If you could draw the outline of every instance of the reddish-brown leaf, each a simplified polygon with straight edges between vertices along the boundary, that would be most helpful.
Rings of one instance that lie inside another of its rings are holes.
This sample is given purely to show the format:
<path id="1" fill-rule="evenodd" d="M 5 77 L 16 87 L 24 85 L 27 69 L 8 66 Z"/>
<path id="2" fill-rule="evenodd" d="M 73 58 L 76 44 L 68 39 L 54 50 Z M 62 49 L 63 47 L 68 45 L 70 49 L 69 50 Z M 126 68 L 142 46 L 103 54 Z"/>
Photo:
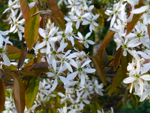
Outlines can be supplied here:
<path id="1" fill-rule="evenodd" d="M 113 37 L 115 33 L 114 31 L 110 31 L 106 36 L 102 42 L 100 47 L 98 51 L 98 54 L 100 58 L 99 60 L 100 60 L 101 65 L 103 65 L 103 58 L 104 54 L 103 56 L 105 48 L 107 47 Z"/>
<path id="2" fill-rule="evenodd" d="M 20 1 L 21 9 L 24 19 L 26 19 L 29 13 L 30 9 L 29 7 L 28 0 L 18 0 Z"/>
<path id="3" fill-rule="evenodd" d="M 4 83 L 2 78 L 0 76 L 0 113 L 2 113 L 3 109 L 4 109 L 5 99 L 5 88 Z M 0 71 L 0 73 L 1 73 L 1 72 Z"/>
<path id="4" fill-rule="evenodd" d="M 133 29 L 139 20 L 143 13 L 139 14 L 134 14 L 132 20 L 131 21 L 127 23 L 127 31 L 126 35 L 128 35 Z M 139 8 L 144 5 L 143 2 L 143 0 L 140 0 L 138 5 L 135 6 L 135 8 Z M 131 14 L 129 11 L 129 16 Z M 130 9 L 130 11 L 131 11 L 131 10 Z"/>
<path id="5" fill-rule="evenodd" d="M 59 10 L 56 0 L 47 0 L 48 6 L 49 8 L 52 12 L 52 16 L 54 17 L 58 17 L 60 12 L 59 11 Z"/>
<path id="6" fill-rule="evenodd" d="M 34 64 L 32 67 L 32 69 L 43 68 L 48 68 L 49 65 L 48 62 L 41 62 Z"/>
<path id="7" fill-rule="evenodd" d="M 30 10 L 30 11 L 26 20 L 25 27 L 25 37 L 26 43 L 29 49 L 29 52 L 31 50 L 35 43 L 37 39 L 38 35 L 38 31 L 40 24 L 40 15 L 39 14 L 33 17 L 30 17 L 37 12 L 38 10 L 39 12 L 38 8 L 34 7 Z"/>
<path id="8" fill-rule="evenodd" d="M 99 57 L 93 56 L 92 55 L 92 60 L 96 69 L 96 72 L 99 77 L 105 86 L 106 85 L 107 85 L 106 81 L 106 77 L 105 72 L 101 64 L 100 63 L 99 59 L 97 58 Z"/>
<path id="9" fill-rule="evenodd" d="M 51 18 L 52 22 L 53 22 L 57 25 L 58 25 L 60 29 L 65 30 L 66 26 L 65 27 L 65 22 L 63 13 L 59 10 L 59 16 L 54 18 Z"/>
<path id="10" fill-rule="evenodd" d="M 17 67 L 18 69 L 22 67 L 20 66 L 22 66 L 24 62 L 28 51 L 25 50 L 27 49 L 24 49 L 21 54 L 19 58 L 18 64 Z"/>
<path id="11" fill-rule="evenodd" d="M 119 65 L 122 52 L 121 46 L 116 52 L 114 58 L 114 63 L 113 61 L 114 65 L 114 72 L 118 67 Z"/>
<path id="12" fill-rule="evenodd" d="M 14 78 L 14 100 L 17 112 L 20 113 L 24 113 L 25 105 L 25 90 L 24 85 L 20 79 L 15 75 L 14 76 L 13 80 Z"/>
<path id="13" fill-rule="evenodd" d="M 6 53 L 8 54 L 12 54 L 22 51 L 20 49 L 16 47 L 11 45 L 7 45 L 6 49 Z"/>

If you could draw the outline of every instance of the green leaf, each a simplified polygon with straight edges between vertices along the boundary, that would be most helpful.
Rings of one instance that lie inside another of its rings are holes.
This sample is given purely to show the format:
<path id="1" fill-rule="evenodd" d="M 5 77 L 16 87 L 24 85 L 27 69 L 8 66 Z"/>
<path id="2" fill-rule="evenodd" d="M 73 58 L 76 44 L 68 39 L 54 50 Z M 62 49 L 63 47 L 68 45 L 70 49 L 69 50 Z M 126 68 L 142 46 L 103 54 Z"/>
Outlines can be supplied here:
<path id="1" fill-rule="evenodd" d="M 107 0 L 103 0 L 102 2 L 103 4 L 109 1 Z"/>
<path id="2" fill-rule="evenodd" d="M 0 77 L 0 113 L 2 113 L 3 109 L 4 109 L 5 99 L 5 88 L 3 79 Z M 1 72 L 0 71 L 0 73 L 1 73 Z"/>
<path id="3" fill-rule="evenodd" d="M 96 69 L 96 72 L 99 77 L 105 86 L 106 85 L 107 85 L 106 81 L 106 77 L 105 72 L 101 64 L 100 63 L 99 59 L 97 58 L 99 57 L 93 56 L 92 55 L 92 60 Z"/>
<path id="4" fill-rule="evenodd" d="M 131 93 L 132 101 L 132 102 L 135 108 L 137 109 L 138 105 L 138 100 L 136 95 L 132 94 Z"/>
<path id="5" fill-rule="evenodd" d="M 25 92 L 25 102 L 28 110 L 31 106 L 32 107 L 33 104 L 37 94 L 39 86 L 39 79 L 36 77 L 32 77 L 29 81 L 28 83 L 28 87 Z"/>
<path id="6" fill-rule="evenodd" d="M 25 23 L 25 37 L 26 43 L 29 49 L 29 52 L 31 50 L 35 43 L 37 39 L 38 35 L 38 31 L 40 23 L 40 15 L 39 14 L 35 16 L 31 17 L 32 15 L 39 11 L 37 7 L 33 7 L 30 11 Z"/>
<path id="7" fill-rule="evenodd" d="M 18 60 L 21 54 L 21 52 L 16 52 L 18 53 L 9 54 L 7 55 L 9 59 Z M 32 58 L 36 55 L 29 54 L 28 55 L 27 53 L 26 58 Z"/>
<path id="8" fill-rule="evenodd" d="M 132 56 L 128 53 L 127 52 L 127 56 L 123 56 L 123 53 L 121 56 L 121 64 L 123 77 L 126 78 L 127 76 L 127 69 L 128 63 L 132 61 Z"/>
<path id="9" fill-rule="evenodd" d="M 98 113 L 97 110 L 101 110 L 100 111 L 102 110 L 98 102 L 93 102 L 92 104 L 91 102 L 91 106 L 90 109 L 91 107 L 91 112 L 94 113 Z"/>
<path id="10" fill-rule="evenodd" d="M 100 62 L 102 66 L 103 64 L 103 56 L 105 48 L 107 47 L 113 37 L 115 33 L 114 31 L 110 31 L 106 36 L 102 42 L 100 47 L 98 51 L 98 54 L 100 58 Z"/>
<path id="11" fill-rule="evenodd" d="M 56 0 L 47 0 L 48 6 L 49 8 L 52 12 L 52 16 L 54 17 L 58 17 L 60 12 L 59 11 L 59 10 Z"/>
<path id="12" fill-rule="evenodd" d="M 14 80 L 14 100 L 17 112 L 20 113 L 24 113 L 25 105 L 25 91 L 24 86 L 21 80 L 20 80 L 15 74 L 13 78 Z"/>
<path id="13" fill-rule="evenodd" d="M 122 51 L 121 46 L 116 52 L 114 58 L 114 63 L 113 61 L 114 65 L 114 72 L 118 67 L 120 62 Z"/>
<path id="14" fill-rule="evenodd" d="M 100 15 L 97 20 L 99 25 L 102 27 L 104 26 L 104 21 L 105 21 L 103 16 L 99 10 L 97 9 L 95 9 L 97 15 L 98 13 Z"/>
<path id="15" fill-rule="evenodd" d="M 114 78 L 113 77 L 112 88 L 109 90 L 108 95 L 114 93 L 114 92 L 117 87 L 123 80 L 124 79 L 122 73 L 122 68 L 120 67 L 117 72 Z"/>
<path id="16" fill-rule="evenodd" d="M 21 7 L 21 9 L 24 19 L 26 19 L 30 10 L 29 5 L 27 0 L 19 0 Z"/>

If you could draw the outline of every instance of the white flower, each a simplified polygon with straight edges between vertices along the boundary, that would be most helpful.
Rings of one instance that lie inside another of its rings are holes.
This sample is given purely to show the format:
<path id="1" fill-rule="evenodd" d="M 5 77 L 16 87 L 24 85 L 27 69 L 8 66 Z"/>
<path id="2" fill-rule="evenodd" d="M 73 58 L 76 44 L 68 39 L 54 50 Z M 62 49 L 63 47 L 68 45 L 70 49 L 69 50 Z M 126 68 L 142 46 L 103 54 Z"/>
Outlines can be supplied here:
<path id="1" fill-rule="evenodd" d="M 94 42 L 91 40 L 86 39 L 91 35 L 91 32 L 87 33 L 85 37 L 83 37 L 83 36 L 79 31 L 78 34 L 79 37 L 75 37 L 80 40 L 78 41 L 83 44 L 85 44 L 83 45 L 87 48 L 89 48 L 89 45 L 88 44 L 94 45 Z"/>

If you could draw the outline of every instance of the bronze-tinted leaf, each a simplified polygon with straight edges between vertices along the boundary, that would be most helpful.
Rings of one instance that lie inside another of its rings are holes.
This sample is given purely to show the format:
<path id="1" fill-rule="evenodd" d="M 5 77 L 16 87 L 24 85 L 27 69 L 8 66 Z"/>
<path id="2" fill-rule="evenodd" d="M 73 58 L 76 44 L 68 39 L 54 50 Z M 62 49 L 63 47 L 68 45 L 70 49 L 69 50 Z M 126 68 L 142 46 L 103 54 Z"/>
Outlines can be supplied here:
<path id="1" fill-rule="evenodd" d="M 32 69 L 43 68 L 48 68 L 49 65 L 48 62 L 41 62 L 34 64 L 32 67 Z"/>
<path id="2" fill-rule="evenodd" d="M 26 19 L 30 10 L 28 2 L 28 0 L 19 0 L 21 7 L 21 9 L 24 19 Z"/>
<path id="3" fill-rule="evenodd" d="M 21 54 L 19 58 L 18 64 L 17 67 L 18 69 L 22 67 L 20 66 L 22 66 L 24 62 L 28 51 L 25 50 L 27 49 L 24 49 Z"/>
<path id="4" fill-rule="evenodd" d="M 22 51 L 20 49 L 16 47 L 11 45 L 7 45 L 6 49 L 6 53 L 8 54 L 12 54 Z"/>
<path id="5" fill-rule="evenodd" d="M 100 58 L 99 60 L 100 60 L 101 65 L 103 65 L 103 54 L 105 49 L 108 45 L 113 37 L 115 33 L 114 31 L 110 31 L 106 36 L 102 42 L 100 47 L 98 51 L 98 54 Z"/>
<path id="6" fill-rule="evenodd" d="M 13 80 L 14 78 L 14 100 L 17 112 L 20 113 L 24 113 L 25 105 L 25 92 L 24 85 L 20 79 L 15 75 L 14 76 Z"/>
<path id="7" fill-rule="evenodd" d="M 121 46 L 116 52 L 114 58 L 114 63 L 113 61 L 114 65 L 114 72 L 118 67 L 119 65 L 122 52 Z"/>
<path id="8" fill-rule="evenodd" d="M 37 39 L 38 35 L 38 31 L 40 23 L 40 15 L 39 14 L 33 17 L 30 17 L 37 12 L 38 10 L 39 12 L 38 8 L 34 7 L 30 10 L 30 11 L 26 20 L 25 25 L 25 37 L 26 43 L 29 49 L 29 52 L 31 50 L 35 43 Z"/>
<path id="9" fill-rule="evenodd" d="M 96 72 L 99 77 L 105 86 L 106 85 L 107 85 L 106 81 L 106 77 L 105 72 L 102 66 L 101 65 L 99 60 L 98 57 L 94 56 L 92 56 L 92 60 L 96 69 Z"/>
<path id="10" fill-rule="evenodd" d="M 52 22 L 53 22 L 57 25 L 58 25 L 61 30 L 65 30 L 66 26 L 65 27 L 65 22 L 63 13 L 59 10 L 59 16 L 54 18 L 51 18 Z"/>
<path id="11" fill-rule="evenodd" d="M 52 12 L 52 16 L 54 17 L 58 17 L 60 12 L 59 11 L 59 10 L 56 0 L 47 0 L 48 6 L 49 8 Z"/>
<path id="12" fill-rule="evenodd" d="M 112 88 L 109 90 L 108 95 L 112 93 L 114 93 L 115 89 L 116 87 L 117 89 L 117 87 L 123 80 L 124 79 L 122 73 L 122 68 L 120 67 L 117 72 L 114 78 L 113 77 Z"/>
<path id="13" fill-rule="evenodd" d="M 3 109 L 4 109 L 5 99 L 5 88 L 3 79 L 0 77 L 0 113 L 2 113 Z M 0 71 L 0 73 L 1 73 L 1 72 Z"/>
<path id="14" fill-rule="evenodd" d="M 28 109 L 32 106 L 36 97 L 38 91 L 39 85 L 39 79 L 36 77 L 31 77 L 31 78 L 28 83 L 28 86 L 25 92 L 25 100 L 27 108 Z"/>
<path id="15" fill-rule="evenodd" d="M 134 14 L 132 20 L 131 21 L 127 23 L 127 31 L 126 35 L 128 35 L 133 29 L 143 14 L 143 13 L 139 14 Z M 140 0 L 138 5 L 135 6 L 135 8 L 139 8 L 144 5 L 143 2 L 143 0 Z M 131 14 L 129 11 L 129 16 Z M 131 11 L 131 10 L 130 9 L 130 11 Z"/>

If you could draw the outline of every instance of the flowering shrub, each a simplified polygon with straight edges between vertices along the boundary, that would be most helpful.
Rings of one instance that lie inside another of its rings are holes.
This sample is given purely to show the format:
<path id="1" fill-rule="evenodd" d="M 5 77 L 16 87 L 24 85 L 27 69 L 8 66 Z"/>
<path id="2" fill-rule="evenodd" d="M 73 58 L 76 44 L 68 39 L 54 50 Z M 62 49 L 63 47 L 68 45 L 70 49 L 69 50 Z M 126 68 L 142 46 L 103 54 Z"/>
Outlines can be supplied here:
<path id="1" fill-rule="evenodd" d="M 1 60 L 0 77 L 0 86 L 1 90 L 0 103 L 0 112 L 9 113 L 30 113 L 34 112 L 61 113 L 72 113 L 85 112 L 89 111 L 93 113 L 104 113 L 104 110 L 100 106 L 101 99 L 98 99 L 106 94 L 112 96 L 113 93 L 121 94 L 122 100 L 116 105 L 124 105 L 127 99 L 131 98 L 136 108 L 138 100 L 142 102 L 146 99 L 149 99 L 150 92 L 149 87 L 149 83 L 150 77 L 149 73 L 150 65 L 149 61 L 150 57 L 149 48 L 150 43 L 149 38 L 150 33 L 149 32 L 150 27 L 149 20 L 149 1 L 135 0 L 131 1 L 127 0 L 114 1 L 113 7 L 106 9 L 105 14 L 108 15 L 108 21 L 110 21 L 110 31 L 102 42 L 97 54 L 99 55 L 90 57 L 89 54 L 84 51 L 84 48 L 88 48 L 96 43 L 90 39 L 91 34 L 97 30 L 95 28 L 102 24 L 103 16 L 98 9 L 95 8 L 92 4 L 92 0 L 59 0 L 58 6 L 56 0 L 44 0 L 38 1 L 34 0 L 30 3 L 26 0 L 8 0 L 8 7 L 3 12 L 3 14 L 7 14 L 7 19 L 5 20 L 9 25 L 9 29 L 6 31 L 0 31 L 0 56 Z M 108 60 L 107 55 L 105 50 L 113 36 L 117 46 L 114 58 Z M 28 47 L 21 50 L 13 45 L 11 37 L 9 37 L 10 33 L 19 35 L 15 38 L 18 42 L 22 42 Z M 60 9 L 62 3 L 65 4 L 68 9 L 68 13 L 64 16 Z M 113 80 L 108 76 L 108 71 L 113 69 L 114 76 Z M 84 36 L 83 32 L 85 27 L 90 27 Z M 122 91 L 119 89 L 126 89 L 122 96 Z M 111 113 L 114 113 L 113 108 L 111 108 Z M 104 85 L 106 87 L 104 95 Z M 34 50 L 34 54 L 30 53 Z M 108 2 L 106 0 L 102 2 Z M 128 88 L 126 84 L 129 84 Z M 98 20 L 102 22 L 97 22 Z"/>

